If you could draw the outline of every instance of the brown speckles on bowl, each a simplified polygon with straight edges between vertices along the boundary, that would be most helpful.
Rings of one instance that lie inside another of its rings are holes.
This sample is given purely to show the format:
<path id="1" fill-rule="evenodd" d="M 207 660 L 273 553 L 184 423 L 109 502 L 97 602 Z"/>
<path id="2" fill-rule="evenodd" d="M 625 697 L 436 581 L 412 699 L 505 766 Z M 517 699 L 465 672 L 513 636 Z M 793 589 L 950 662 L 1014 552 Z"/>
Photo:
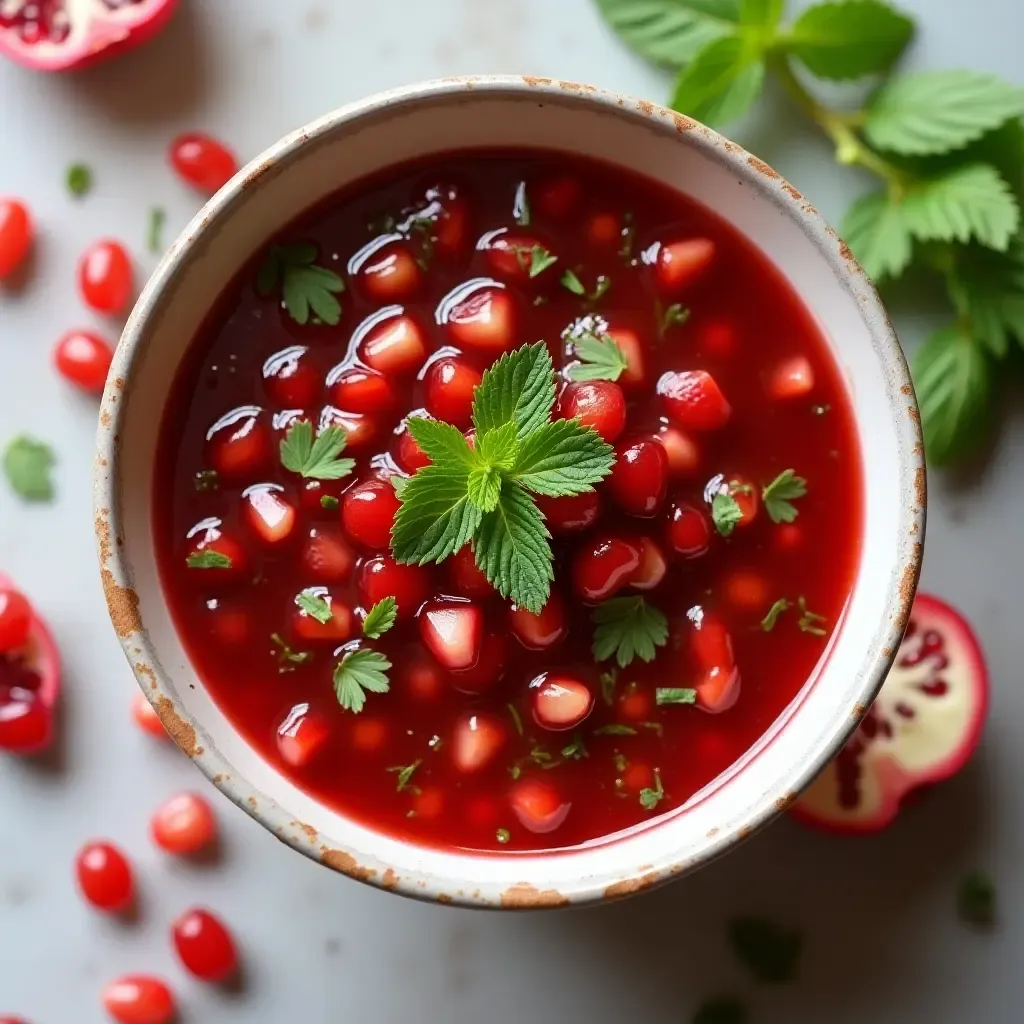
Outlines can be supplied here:
<path id="1" fill-rule="evenodd" d="M 173 702 L 168 697 L 160 696 L 154 706 L 165 730 L 178 747 L 190 758 L 196 757 L 201 749 L 197 747 L 195 728 L 180 716 L 175 709 Z"/>
<path id="2" fill-rule="evenodd" d="M 355 879 L 366 882 L 370 881 L 378 874 L 375 870 L 366 868 L 360 865 L 354 856 L 344 851 L 329 848 L 325 846 L 321 848 L 320 861 L 331 869 Z"/>
<path id="3" fill-rule="evenodd" d="M 660 877 L 657 871 L 651 871 L 640 876 L 612 884 L 605 888 L 603 896 L 605 900 L 613 900 L 622 898 L 644 890 L 656 885 Z"/>
<path id="4" fill-rule="evenodd" d="M 516 909 L 528 909 L 561 907 L 570 904 L 569 899 L 560 892 L 553 889 L 541 890 L 529 883 L 522 882 L 508 888 L 500 895 L 500 904 L 503 908 Z"/>
<path id="5" fill-rule="evenodd" d="M 748 157 L 748 163 L 755 171 L 771 180 L 779 179 L 780 175 L 769 164 L 752 155 Z"/>
<path id="6" fill-rule="evenodd" d="M 104 509 L 99 511 L 94 520 L 94 527 L 98 543 L 102 585 L 110 617 L 118 636 L 124 639 L 141 630 L 142 626 L 138 608 L 139 603 L 138 596 L 132 588 L 122 586 L 118 584 L 110 567 L 112 559 L 111 534 L 109 523 L 109 512 Z"/>

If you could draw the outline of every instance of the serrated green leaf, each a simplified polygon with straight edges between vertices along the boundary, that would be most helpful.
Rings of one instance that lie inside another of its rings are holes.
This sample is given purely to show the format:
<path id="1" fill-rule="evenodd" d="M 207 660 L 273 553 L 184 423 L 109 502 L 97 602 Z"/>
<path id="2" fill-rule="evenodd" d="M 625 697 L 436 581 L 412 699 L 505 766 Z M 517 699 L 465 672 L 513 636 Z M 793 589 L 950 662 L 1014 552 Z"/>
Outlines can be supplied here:
<path id="1" fill-rule="evenodd" d="M 319 593 L 310 587 L 299 593 L 295 599 L 295 604 L 304 612 L 322 624 L 329 622 L 332 618 L 332 611 L 330 603 Z"/>
<path id="2" fill-rule="evenodd" d="M 714 495 L 712 502 L 712 520 L 717 532 L 724 537 L 730 537 L 743 517 L 742 510 L 733 496 L 724 488 Z"/>
<path id="3" fill-rule="evenodd" d="M 336 696 L 342 708 L 358 714 L 362 711 L 366 701 L 366 692 L 385 693 L 389 691 L 389 681 L 386 674 L 393 666 L 386 656 L 377 651 L 367 649 L 349 650 L 335 668 L 333 679 Z"/>
<path id="4" fill-rule="evenodd" d="M 363 635 L 371 639 L 377 639 L 391 628 L 397 619 L 398 610 L 396 600 L 394 596 L 389 595 L 374 604 L 367 613 L 362 626 Z"/>
<path id="5" fill-rule="evenodd" d="M 555 398 L 555 389 L 553 365 L 545 343 L 539 342 L 505 354 L 484 373 L 481 383 L 476 389 L 473 405 L 473 423 L 479 435 L 514 419 L 518 426 L 518 436 L 522 438 L 548 421 Z"/>
<path id="6" fill-rule="evenodd" d="M 903 214 L 902 206 L 891 199 L 887 191 L 883 189 L 861 197 L 849 209 L 844 220 L 842 234 L 867 274 L 876 280 L 900 276 L 910 263 L 912 254 L 912 239 Z"/>
<path id="7" fill-rule="evenodd" d="M 417 471 L 399 493 L 400 505 L 391 531 L 391 547 L 396 560 L 404 563 L 423 564 L 433 561 L 441 561 L 462 548 L 474 535 L 480 525 L 482 513 L 468 498 L 468 470 L 431 465 Z"/>
<path id="8" fill-rule="evenodd" d="M 790 31 L 789 40 L 793 51 L 812 73 L 821 78 L 840 80 L 852 79 L 888 69 L 898 58 L 912 38 L 914 31 L 913 21 L 879 0 L 842 0 L 818 4 L 807 9 L 797 18 Z"/>
<path id="9" fill-rule="evenodd" d="M 347 443 L 347 433 L 342 427 L 335 425 L 327 426 L 319 432 L 314 440 L 312 424 L 307 420 L 299 420 L 290 426 L 280 444 L 280 457 L 283 467 L 306 478 L 324 480 L 340 479 L 350 474 L 356 465 L 352 458 L 339 458 Z"/>
<path id="10" fill-rule="evenodd" d="M 12 490 L 27 501 L 49 502 L 54 498 L 54 491 L 51 474 L 55 459 L 51 446 L 22 434 L 8 443 L 3 455 L 3 472 Z"/>
<path id="11" fill-rule="evenodd" d="M 327 268 L 316 265 L 317 247 L 310 243 L 272 246 L 257 274 L 257 290 L 260 295 L 267 297 L 280 285 L 286 309 L 293 320 L 303 325 L 309 322 L 311 312 L 324 323 L 334 326 L 340 322 L 341 306 L 335 294 L 344 291 L 344 281 L 339 275 Z"/>
<path id="12" fill-rule="evenodd" d="M 492 511 L 498 503 L 502 487 L 502 478 L 500 470 L 490 466 L 481 466 L 470 471 L 467 489 L 469 500 L 485 513 Z"/>
<path id="13" fill-rule="evenodd" d="M 461 431 L 450 423 L 418 417 L 411 417 L 408 421 L 408 428 L 415 441 L 432 463 L 443 466 L 460 467 L 467 470 L 479 464 L 479 459 Z"/>
<path id="14" fill-rule="evenodd" d="M 517 461 L 510 474 L 532 492 L 554 497 L 576 494 L 589 490 L 609 473 L 614 463 L 614 450 L 593 429 L 581 426 L 577 420 L 556 420 L 541 427 L 522 441 Z"/>
<path id="15" fill-rule="evenodd" d="M 993 75 L 963 70 L 915 73 L 898 77 L 883 86 L 869 101 L 863 128 L 867 138 L 876 148 L 906 155 L 923 155 L 943 153 L 961 148 L 1009 119 L 1024 114 L 1024 89 L 1005 82 Z"/>
<path id="16" fill-rule="evenodd" d="M 740 0 L 740 22 L 743 27 L 766 28 L 774 28 L 780 21 L 784 5 L 784 0 Z"/>
<path id="17" fill-rule="evenodd" d="M 593 644 L 593 653 L 596 661 L 604 661 L 614 655 L 620 667 L 625 668 L 638 656 L 647 663 L 655 659 L 658 647 L 667 644 L 669 632 L 667 619 L 661 611 L 638 595 L 607 600 L 596 607 L 592 613 L 592 619 L 596 626 Z"/>
<path id="18" fill-rule="evenodd" d="M 912 361 L 916 390 L 922 419 L 927 459 L 934 465 L 949 464 L 976 449 L 988 434 L 992 411 L 992 367 L 985 353 L 958 325 L 935 332 L 915 353 Z"/>
<path id="19" fill-rule="evenodd" d="M 1020 209 L 1011 189 L 994 168 L 984 164 L 973 164 L 953 169 L 942 175 L 916 181 L 908 191 L 902 205 L 903 218 L 912 236 L 923 241 L 929 240 L 967 242 L 972 238 L 991 248 L 1005 250 L 1011 237 L 1016 233 L 1020 220 Z"/>
<path id="20" fill-rule="evenodd" d="M 230 557 L 220 552 L 210 549 L 191 552 L 186 558 L 186 564 L 188 568 L 197 569 L 231 569 L 232 561 Z"/>
<path id="21" fill-rule="evenodd" d="M 1012 339 L 1024 346 L 1024 235 L 1017 233 L 1004 254 L 978 246 L 966 247 L 957 251 L 954 273 L 950 288 L 951 297 L 958 311 L 970 326 L 971 336 L 998 358 L 1006 356 Z"/>
<path id="22" fill-rule="evenodd" d="M 742 116 L 760 94 L 764 82 L 765 65 L 756 48 L 740 36 L 726 36 L 711 43 L 699 52 L 678 78 L 671 105 L 680 112 L 712 126 L 728 123 Z"/>
<path id="23" fill-rule="evenodd" d="M 628 367 L 628 360 L 619 345 L 608 335 L 598 335 L 588 332 L 574 339 L 574 351 L 580 361 L 569 368 L 568 375 L 572 381 L 608 380 L 615 382 Z"/>
<path id="24" fill-rule="evenodd" d="M 762 488 L 762 501 L 769 518 L 775 523 L 792 523 L 797 517 L 799 511 L 791 502 L 807 495 L 806 479 L 796 475 L 794 469 L 788 468 Z"/>
<path id="25" fill-rule="evenodd" d="M 514 419 L 505 424 L 479 435 L 476 440 L 476 450 L 479 455 L 479 460 L 488 466 L 502 470 L 510 470 L 515 464 L 519 453 L 518 426 Z"/>
<path id="26" fill-rule="evenodd" d="M 538 615 L 550 597 L 550 584 L 554 577 L 552 564 L 553 558 L 549 540 L 550 536 L 540 512 L 531 497 L 519 483 L 510 480 L 504 484 L 497 507 L 482 519 L 474 541 L 476 564 L 499 593 L 517 605 Z"/>
<path id="27" fill-rule="evenodd" d="M 665 66 L 678 68 L 687 64 L 705 46 L 717 39 L 735 32 L 739 14 L 738 0 L 597 0 L 597 6 L 610 25 L 626 43 L 648 60 Z"/>

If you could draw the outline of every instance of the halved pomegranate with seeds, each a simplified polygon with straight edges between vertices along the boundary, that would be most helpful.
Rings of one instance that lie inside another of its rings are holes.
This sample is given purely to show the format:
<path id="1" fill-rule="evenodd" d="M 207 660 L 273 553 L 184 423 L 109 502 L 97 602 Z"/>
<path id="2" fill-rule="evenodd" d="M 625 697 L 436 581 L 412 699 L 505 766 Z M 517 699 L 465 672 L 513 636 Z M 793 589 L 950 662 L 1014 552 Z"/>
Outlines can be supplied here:
<path id="1" fill-rule="evenodd" d="M 554 831 L 566 820 L 571 808 L 571 803 L 564 799 L 554 783 L 546 779 L 532 778 L 523 778 L 514 783 L 510 792 L 510 805 L 521 825 L 532 833 L 545 834 Z"/>
<path id="2" fill-rule="evenodd" d="M 883 687 L 852 738 L 798 800 L 791 813 L 803 822 L 826 831 L 850 834 L 877 832 L 895 820 L 904 801 L 916 791 L 951 777 L 964 767 L 978 746 L 989 705 L 989 680 L 984 655 L 970 625 L 954 608 L 935 596 L 919 593 L 915 599 L 907 631 Z"/>
<path id="3" fill-rule="evenodd" d="M 531 705 L 534 719 L 540 727 L 554 731 L 563 731 L 575 728 L 581 724 L 593 709 L 594 695 L 585 683 L 575 678 L 555 673 L 544 673 L 529 683 Z"/>
<path id="4" fill-rule="evenodd" d="M 443 667 L 456 670 L 469 669 L 476 664 L 480 656 L 483 637 L 483 614 L 479 606 L 469 601 L 434 599 L 421 610 L 419 616 L 420 633 L 425 645 Z"/>
<path id="5" fill-rule="evenodd" d="M 6 576 L 0 573 L 0 749 L 21 755 L 38 753 L 48 746 L 52 736 L 55 706 L 59 696 L 61 671 L 59 655 L 47 627 L 34 611 L 27 600 Z"/>
<path id="6" fill-rule="evenodd" d="M 167 24 L 178 4 L 178 0 L 5 0 L 0 5 L 0 53 L 27 67 L 43 71 L 61 71 L 84 67 L 146 42 Z"/>

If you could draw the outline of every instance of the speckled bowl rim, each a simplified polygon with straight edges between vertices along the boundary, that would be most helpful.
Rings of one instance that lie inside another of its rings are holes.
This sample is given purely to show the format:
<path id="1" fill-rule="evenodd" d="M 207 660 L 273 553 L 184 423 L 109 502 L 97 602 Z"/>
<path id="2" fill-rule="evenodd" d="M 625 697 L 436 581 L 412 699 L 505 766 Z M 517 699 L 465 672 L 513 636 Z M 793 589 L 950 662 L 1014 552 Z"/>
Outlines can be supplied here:
<path id="1" fill-rule="evenodd" d="M 529 908 L 587 904 L 621 897 L 662 883 L 712 861 L 778 816 L 845 742 L 885 681 L 908 621 L 920 571 L 926 515 L 926 483 L 923 442 L 913 386 L 905 356 L 872 283 L 845 244 L 810 203 L 769 166 L 706 126 L 657 104 L 581 84 L 544 78 L 502 75 L 458 77 L 429 81 L 379 93 L 334 111 L 285 136 L 246 166 L 200 211 L 163 258 L 138 299 L 117 348 L 101 405 L 94 472 L 94 519 L 102 583 L 111 619 L 133 672 L 173 738 L 203 773 L 232 801 L 282 841 L 312 859 L 369 884 L 416 898 L 473 907 Z M 900 481 L 899 551 L 890 588 L 898 606 L 879 610 L 880 624 L 871 654 L 861 672 L 863 684 L 853 711 L 839 707 L 817 747 L 782 780 L 786 797 L 772 800 L 771 794 L 710 836 L 699 855 L 679 859 L 657 873 L 641 864 L 614 885 L 579 889 L 570 899 L 557 892 L 525 885 L 503 893 L 458 888 L 458 879 L 430 878 L 426 885 L 397 878 L 392 870 L 367 870 L 352 850 L 327 850 L 314 830 L 293 821 L 285 809 L 243 779 L 212 744 L 198 746 L 195 731 L 163 674 L 141 616 L 129 566 L 123 554 L 119 432 L 126 388 L 131 380 L 147 318 L 158 310 L 162 294 L 211 224 L 237 212 L 247 188 L 306 145 L 382 112 L 473 92 L 490 98 L 521 97 L 525 90 L 540 100 L 551 96 L 611 116 L 638 120 L 673 137 L 724 167 L 795 221 L 848 292 L 854 296 L 893 395 L 899 395 L 909 413 L 898 421 Z"/>

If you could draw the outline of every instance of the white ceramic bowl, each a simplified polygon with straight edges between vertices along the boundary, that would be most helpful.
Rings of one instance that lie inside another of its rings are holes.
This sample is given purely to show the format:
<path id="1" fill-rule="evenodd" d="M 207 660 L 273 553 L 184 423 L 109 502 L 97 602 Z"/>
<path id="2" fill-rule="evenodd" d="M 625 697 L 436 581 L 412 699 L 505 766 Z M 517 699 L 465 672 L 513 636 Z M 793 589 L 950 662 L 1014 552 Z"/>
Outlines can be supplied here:
<path id="1" fill-rule="evenodd" d="M 558 906 L 624 896 L 693 869 L 722 853 L 784 810 L 847 738 L 878 691 L 904 630 L 918 577 L 925 515 L 925 474 L 917 408 L 904 357 L 872 286 L 843 243 L 802 196 L 760 160 L 703 126 L 661 107 L 571 83 L 515 77 L 448 79 L 385 93 L 336 111 L 287 136 L 243 170 L 205 207 L 171 248 L 142 294 L 121 339 L 102 403 L 95 477 L 95 519 L 104 588 L 114 626 L 138 679 L 176 742 L 229 798 L 295 849 L 353 877 L 411 896 L 467 905 L 516 908 Z M 479 146 L 546 147 L 602 158 L 673 186 L 710 207 L 758 245 L 783 272 L 812 312 L 842 369 L 854 407 L 865 476 L 863 549 L 854 591 L 820 669 L 752 752 L 687 805 L 635 829 L 585 847 L 546 854 L 469 855 L 417 847 L 368 829 L 323 806 L 273 769 L 239 735 L 200 683 L 176 635 L 159 584 L 151 531 L 152 471 L 157 435 L 168 391 L 187 346 L 217 296 L 248 257 L 310 205 L 356 179 L 422 154 Z"/>

